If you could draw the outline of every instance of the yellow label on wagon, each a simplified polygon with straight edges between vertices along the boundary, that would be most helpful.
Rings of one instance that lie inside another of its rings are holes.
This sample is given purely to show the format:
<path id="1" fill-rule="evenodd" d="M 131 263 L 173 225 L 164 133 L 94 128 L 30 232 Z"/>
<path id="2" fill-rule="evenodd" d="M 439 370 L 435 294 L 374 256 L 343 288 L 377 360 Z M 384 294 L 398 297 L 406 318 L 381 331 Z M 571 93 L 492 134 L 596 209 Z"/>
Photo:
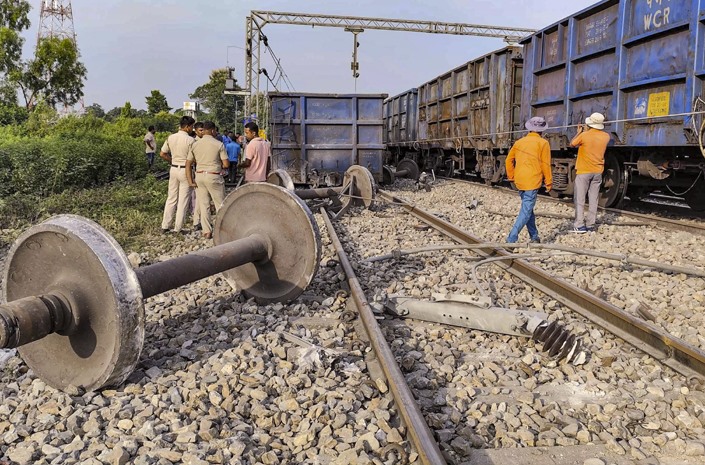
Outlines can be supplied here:
<path id="1" fill-rule="evenodd" d="M 650 93 L 648 101 L 647 117 L 651 117 L 666 116 L 669 114 L 670 106 L 670 92 Z"/>

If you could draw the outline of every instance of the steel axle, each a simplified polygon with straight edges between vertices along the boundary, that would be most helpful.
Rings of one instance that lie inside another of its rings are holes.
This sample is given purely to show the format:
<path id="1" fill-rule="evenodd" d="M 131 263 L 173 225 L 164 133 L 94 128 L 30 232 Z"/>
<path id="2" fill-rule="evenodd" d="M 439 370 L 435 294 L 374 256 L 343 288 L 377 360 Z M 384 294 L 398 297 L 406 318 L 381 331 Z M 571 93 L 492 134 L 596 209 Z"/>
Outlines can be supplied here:
<path id="1" fill-rule="evenodd" d="M 280 187 L 259 183 L 244 186 L 231 193 L 225 200 L 216 221 L 214 247 L 134 270 L 120 247 L 108 233 L 94 222 L 74 215 L 56 216 L 28 230 L 16 241 L 8 255 L 3 292 L 4 305 L 0 305 L 0 349 L 18 348 L 27 365 L 48 384 L 61 389 L 74 385 L 90 390 L 122 383 L 138 363 L 144 340 L 144 299 L 221 272 L 234 287 L 261 303 L 292 300 L 300 295 L 313 278 L 320 260 L 320 234 L 310 211 L 302 200 Z M 251 211 L 257 211 L 258 215 L 247 215 Z"/>
<path id="2" fill-rule="evenodd" d="M 300 199 L 309 200 L 330 198 L 334 199 L 339 198 L 340 202 L 336 206 L 341 208 L 333 218 L 338 218 L 352 206 L 364 206 L 368 208 L 372 206 L 377 189 L 376 183 L 370 171 L 359 165 L 353 165 L 345 172 L 343 186 L 311 189 L 296 190 L 289 174 L 284 170 L 275 170 L 268 175 L 267 182 L 286 188 L 296 194 Z"/>
<path id="3" fill-rule="evenodd" d="M 403 178 L 408 178 L 414 180 L 418 180 L 420 175 L 420 170 L 416 162 L 409 158 L 405 158 L 398 162 L 395 172 L 392 168 L 385 166 L 384 169 L 384 178 L 385 184 L 393 184 L 396 179 Z"/>
<path id="4" fill-rule="evenodd" d="M 143 298 L 148 298 L 227 270 L 255 261 L 268 259 L 269 241 L 265 237 L 254 235 L 249 237 L 141 268 L 136 271 Z M 38 340 L 54 332 L 64 332 L 64 335 L 70 335 L 77 330 L 73 320 L 78 311 L 60 295 L 51 293 L 45 295 L 28 297 L 0 306 L 0 349 L 16 348 Z"/>

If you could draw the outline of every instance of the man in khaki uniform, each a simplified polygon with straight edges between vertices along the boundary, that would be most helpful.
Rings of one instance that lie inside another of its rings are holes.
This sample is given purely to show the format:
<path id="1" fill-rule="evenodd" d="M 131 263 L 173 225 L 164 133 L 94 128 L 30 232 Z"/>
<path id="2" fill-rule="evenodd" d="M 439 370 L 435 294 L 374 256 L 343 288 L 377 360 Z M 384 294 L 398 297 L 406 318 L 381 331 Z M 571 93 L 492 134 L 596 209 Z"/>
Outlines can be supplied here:
<path id="1" fill-rule="evenodd" d="M 225 197 L 224 180 L 222 174 L 223 170 L 229 167 L 228 157 L 223 143 L 214 138 L 215 126 L 214 122 L 206 121 L 204 125 L 204 137 L 190 147 L 186 163 L 186 173 L 190 187 L 197 188 L 196 195 L 200 210 L 202 234 L 206 238 L 211 238 L 213 229 L 210 216 L 210 205 L 211 197 L 216 207 L 216 213 L 220 208 Z M 192 180 L 191 167 L 196 162 L 196 182 Z"/>
<path id="2" fill-rule="evenodd" d="M 166 200 L 161 228 L 164 233 L 168 233 L 173 220 L 174 222 L 174 232 L 181 232 L 185 218 L 186 210 L 190 196 L 190 186 L 185 172 L 187 155 L 194 139 L 189 136 L 195 121 L 192 117 L 183 116 L 180 121 L 180 130 L 176 133 L 169 136 L 161 149 L 160 156 L 171 165 L 167 200 Z"/>
<path id="3" fill-rule="evenodd" d="M 190 202 L 192 211 L 193 226 L 193 230 L 196 231 L 201 230 L 200 212 L 200 208 L 198 203 L 196 199 L 196 189 L 192 189 L 191 192 Z M 202 138 L 204 134 L 203 130 L 204 122 L 198 122 L 194 124 L 194 129 L 196 136 L 194 143 L 198 141 Z M 193 175 L 193 168 L 192 173 Z"/>

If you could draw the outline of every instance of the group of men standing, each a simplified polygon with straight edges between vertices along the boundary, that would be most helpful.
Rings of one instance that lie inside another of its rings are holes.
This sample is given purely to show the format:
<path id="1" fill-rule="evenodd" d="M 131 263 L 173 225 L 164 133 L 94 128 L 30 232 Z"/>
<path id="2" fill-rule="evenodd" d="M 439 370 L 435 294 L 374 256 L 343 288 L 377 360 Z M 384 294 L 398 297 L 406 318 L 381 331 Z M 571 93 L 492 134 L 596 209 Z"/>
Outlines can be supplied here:
<path id="1" fill-rule="evenodd" d="M 217 127 L 210 121 L 198 123 L 191 117 L 185 116 L 180 119 L 180 130 L 168 137 L 161 149 L 160 156 L 170 164 L 168 195 L 166 200 L 161 228 L 166 233 L 171 231 L 170 226 L 174 224 L 173 232 L 183 232 L 186 213 L 190 202 L 192 190 L 195 189 L 196 199 L 193 215 L 194 219 L 194 229 L 198 229 L 199 223 L 204 238 L 212 238 L 213 226 L 210 211 L 210 203 L 213 202 L 217 214 L 225 197 L 225 185 L 224 176 L 229 174 L 230 180 L 234 180 L 237 167 L 245 170 L 244 182 L 265 182 L 270 149 L 268 143 L 259 137 L 259 129 L 256 123 L 252 122 L 245 124 L 245 157 L 240 156 L 240 147 L 238 141 L 226 136 L 218 137 Z M 145 135 L 145 145 L 149 146 Z"/>
<path id="2" fill-rule="evenodd" d="M 510 150 L 506 162 L 507 178 L 514 182 L 521 198 L 521 207 L 516 221 L 507 238 L 507 243 L 517 243 L 520 231 L 526 226 L 531 242 L 539 244 L 540 238 L 533 211 L 537 198 L 538 191 L 544 184 L 546 191 L 552 190 L 552 179 L 550 145 L 541 135 L 548 127 L 544 117 L 533 117 L 526 122 L 525 126 L 529 133 L 524 137 L 516 141 Z M 571 140 L 571 146 L 578 148 L 574 186 L 575 218 L 572 232 L 583 233 L 595 231 L 595 226 L 601 181 L 604 168 L 604 155 L 610 140 L 609 134 L 604 131 L 605 116 L 600 113 L 594 113 L 586 119 L 584 125 L 579 125 L 576 136 Z M 584 206 L 587 193 L 589 206 L 587 216 L 585 216 Z"/>

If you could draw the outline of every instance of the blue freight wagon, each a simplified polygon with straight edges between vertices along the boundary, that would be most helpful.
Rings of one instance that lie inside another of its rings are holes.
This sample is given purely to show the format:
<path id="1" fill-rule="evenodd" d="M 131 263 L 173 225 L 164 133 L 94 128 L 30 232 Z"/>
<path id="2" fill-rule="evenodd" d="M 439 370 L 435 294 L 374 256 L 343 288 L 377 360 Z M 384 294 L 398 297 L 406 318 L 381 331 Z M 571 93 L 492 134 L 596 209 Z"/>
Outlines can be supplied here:
<path id="1" fill-rule="evenodd" d="M 383 103 L 388 94 L 324 94 L 271 92 L 269 96 L 270 108 L 270 129 L 272 149 L 272 170 L 282 169 L 288 172 L 294 183 L 327 186 L 341 185 L 346 170 L 354 164 L 366 167 L 378 182 L 382 182 L 384 148 L 383 139 Z"/>
<path id="2" fill-rule="evenodd" d="M 384 143 L 397 146 L 401 143 L 408 143 L 416 141 L 417 135 L 418 89 L 414 88 L 393 97 L 388 98 L 384 103 L 385 132 Z"/>
<path id="3" fill-rule="evenodd" d="M 705 61 L 705 0 L 605 0 L 537 32 L 524 40 L 524 75 L 521 119 L 525 121 L 532 116 L 543 116 L 553 129 L 546 132 L 553 150 L 554 191 L 572 195 L 576 152 L 567 148 L 577 128 L 593 112 L 603 113 L 610 122 L 606 128 L 613 138 L 605 157 L 602 203 L 609 206 L 617 205 L 626 195 L 637 198 L 656 190 L 682 196 L 693 209 L 705 209 L 705 153 L 703 146 L 704 111 Z"/>

